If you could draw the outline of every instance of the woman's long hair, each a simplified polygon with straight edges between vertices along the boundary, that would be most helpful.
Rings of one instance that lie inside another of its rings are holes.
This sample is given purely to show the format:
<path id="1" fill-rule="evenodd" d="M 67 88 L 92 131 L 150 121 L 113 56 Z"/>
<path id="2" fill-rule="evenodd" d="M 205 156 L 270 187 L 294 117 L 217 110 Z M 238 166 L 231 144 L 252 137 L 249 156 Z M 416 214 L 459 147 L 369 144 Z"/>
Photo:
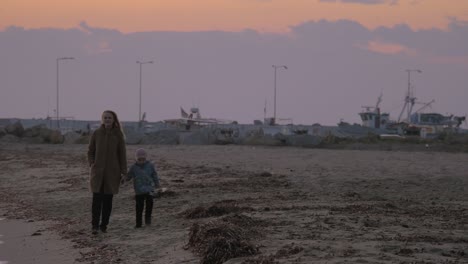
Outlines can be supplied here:
<path id="1" fill-rule="evenodd" d="M 101 114 L 104 115 L 104 113 L 108 113 L 112 115 L 114 120 L 113 125 L 111 125 L 115 128 L 119 128 L 120 132 L 121 132 L 123 137 L 125 138 L 125 134 L 123 130 L 123 127 L 119 120 L 117 115 L 114 111 L 110 110 L 106 110 Z M 101 121 L 103 125 L 103 121 L 101 117 Z"/>

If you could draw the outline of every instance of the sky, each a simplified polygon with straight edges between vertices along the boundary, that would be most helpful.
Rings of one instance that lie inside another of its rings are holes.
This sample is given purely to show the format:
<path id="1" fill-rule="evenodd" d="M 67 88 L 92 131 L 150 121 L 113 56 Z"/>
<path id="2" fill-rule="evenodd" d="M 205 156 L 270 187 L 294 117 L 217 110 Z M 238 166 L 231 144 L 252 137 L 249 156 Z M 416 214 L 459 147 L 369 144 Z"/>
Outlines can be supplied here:
<path id="1" fill-rule="evenodd" d="M 278 68 L 276 72 L 277 118 L 291 118 L 295 124 L 312 124 L 335 125 L 341 120 L 351 123 L 360 123 L 359 112 L 369 105 L 374 106 L 382 93 L 381 109 L 397 119 L 403 106 L 403 100 L 408 87 L 408 69 L 420 69 L 422 73 L 413 71 L 410 77 L 418 108 L 434 100 L 425 110 L 444 114 L 467 115 L 468 108 L 468 1 L 464 0 L 168 0 L 99 0 L 62 1 L 54 0 L 1 0 L 0 8 L 0 118 L 43 118 L 53 114 L 57 107 L 57 75 L 59 80 L 59 108 L 61 116 L 78 119 L 97 120 L 104 109 L 116 110 L 121 120 L 134 121 L 138 119 L 139 105 L 140 69 L 136 61 L 155 61 L 142 66 L 142 109 L 150 122 L 179 117 L 181 108 L 199 107 L 202 116 L 226 119 L 247 123 L 263 119 L 266 106 L 266 116 L 272 116 L 274 107 L 274 65 L 286 65 L 288 69 Z M 75 60 L 60 60 L 57 74 L 57 58 L 74 56 Z"/>

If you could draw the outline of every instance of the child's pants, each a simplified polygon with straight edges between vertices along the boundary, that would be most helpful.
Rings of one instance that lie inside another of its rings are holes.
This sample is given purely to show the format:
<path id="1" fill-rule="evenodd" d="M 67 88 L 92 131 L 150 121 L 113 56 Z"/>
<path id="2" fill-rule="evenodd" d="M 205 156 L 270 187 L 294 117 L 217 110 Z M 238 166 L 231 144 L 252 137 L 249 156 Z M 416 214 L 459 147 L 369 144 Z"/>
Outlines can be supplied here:
<path id="1" fill-rule="evenodd" d="M 135 195 L 136 205 L 136 226 L 141 226 L 142 224 L 142 219 L 143 209 L 145 206 L 145 224 L 147 225 L 151 224 L 151 217 L 153 206 L 153 196 L 152 196 L 148 194 L 138 194 L 140 195 Z M 145 205 L 146 202 L 146 207 Z"/>

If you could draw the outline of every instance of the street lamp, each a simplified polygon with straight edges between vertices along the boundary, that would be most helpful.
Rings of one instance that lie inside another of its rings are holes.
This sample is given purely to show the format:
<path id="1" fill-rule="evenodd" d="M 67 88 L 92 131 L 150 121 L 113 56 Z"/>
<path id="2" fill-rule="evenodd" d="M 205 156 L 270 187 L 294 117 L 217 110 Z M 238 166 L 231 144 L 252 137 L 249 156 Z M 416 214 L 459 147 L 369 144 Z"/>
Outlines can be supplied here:
<path id="1" fill-rule="evenodd" d="M 142 92 L 142 65 L 145 64 L 153 64 L 153 61 L 137 61 L 137 64 L 139 64 L 139 120 L 138 118 L 140 126 L 141 124 L 141 110 Z"/>
<path id="2" fill-rule="evenodd" d="M 416 98 L 414 96 L 411 83 L 411 72 L 423 73 L 422 72 L 422 70 L 418 69 L 407 69 L 408 77 L 408 89 L 407 94 L 405 98 L 405 103 L 401 112 L 398 119 L 398 122 L 400 122 L 401 117 L 405 109 L 407 110 L 407 121 L 410 122 L 411 115 L 412 109 L 415 103 Z"/>
<path id="3" fill-rule="evenodd" d="M 276 124 L 276 97 L 277 77 L 277 69 L 280 68 L 287 69 L 289 68 L 285 65 L 272 65 L 272 66 L 274 69 L 274 111 L 273 124 Z"/>
<path id="4" fill-rule="evenodd" d="M 56 114 L 57 124 L 57 128 L 60 128 L 60 124 L 59 109 L 59 62 L 62 60 L 71 60 L 76 59 L 73 57 L 60 57 L 56 59 L 56 68 L 57 72 L 56 77 Z"/>

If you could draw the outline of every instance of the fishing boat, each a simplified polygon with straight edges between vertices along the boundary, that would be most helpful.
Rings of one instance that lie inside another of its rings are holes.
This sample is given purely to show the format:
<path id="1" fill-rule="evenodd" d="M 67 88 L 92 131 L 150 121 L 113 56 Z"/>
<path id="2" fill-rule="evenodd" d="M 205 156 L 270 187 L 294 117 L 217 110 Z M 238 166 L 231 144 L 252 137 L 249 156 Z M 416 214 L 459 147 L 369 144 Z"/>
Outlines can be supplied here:
<path id="1" fill-rule="evenodd" d="M 431 107 L 435 100 L 426 103 L 418 102 L 416 97 L 414 96 L 413 89 L 410 79 L 410 73 L 416 71 L 420 73 L 423 71 L 417 70 L 407 70 L 408 74 L 408 88 L 404 100 L 404 104 L 397 120 L 391 120 L 389 113 L 381 113 L 380 104 L 382 101 L 382 93 L 378 98 L 377 102 L 375 106 L 362 106 L 365 110 L 359 113 L 362 121 L 362 126 L 375 129 L 384 129 L 398 134 L 411 135 L 415 135 L 423 137 L 434 137 L 443 132 L 458 132 L 463 122 L 466 122 L 466 116 L 445 115 L 434 112 L 423 112 L 427 109 Z M 422 105 L 420 108 L 414 111 L 415 105 Z"/>
<path id="2" fill-rule="evenodd" d="M 216 118 L 204 118 L 201 116 L 199 108 L 195 107 L 190 108 L 190 113 L 186 112 L 181 106 L 180 111 L 181 115 L 180 118 L 168 119 L 164 120 L 165 123 L 184 128 L 187 130 L 189 130 L 194 127 L 198 127 L 206 125 L 219 124 L 230 124 L 235 123 L 235 121 Z"/>

